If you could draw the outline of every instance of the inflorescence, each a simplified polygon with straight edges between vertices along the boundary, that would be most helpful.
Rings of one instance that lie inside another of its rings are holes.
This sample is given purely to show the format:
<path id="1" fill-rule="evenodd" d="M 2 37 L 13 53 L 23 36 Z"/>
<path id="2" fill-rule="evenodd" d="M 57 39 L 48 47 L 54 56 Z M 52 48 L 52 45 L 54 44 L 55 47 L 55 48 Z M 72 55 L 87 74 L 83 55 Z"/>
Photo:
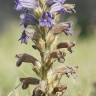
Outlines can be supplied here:
<path id="1" fill-rule="evenodd" d="M 53 64 L 56 62 L 60 63 L 64 63 L 66 54 L 67 54 L 64 49 L 66 49 L 70 52 L 72 53 L 72 49 L 75 45 L 75 43 L 73 42 L 60 42 L 58 45 L 57 42 L 58 38 L 63 32 L 66 36 L 71 35 L 72 35 L 72 29 L 71 31 L 72 25 L 70 22 L 59 22 L 57 25 L 57 20 L 60 15 L 64 15 L 67 13 L 71 13 L 75 12 L 75 8 L 74 10 L 75 5 L 73 4 L 68 4 L 67 5 L 66 0 L 17 0 L 15 1 L 16 5 L 16 10 L 20 12 L 21 24 L 24 28 L 20 38 L 18 39 L 22 42 L 21 43 L 27 44 L 29 39 L 31 39 L 33 43 L 32 48 L 39 51 L 41 59 L 39 60 L 33 56 L 30 55 L 26 53 L 21 54 L 17 54 L 16 56 L 18 59 L 16 64 L 18 67 L 24 62 L 28 63 L 32 63 L 32 69 L 36 74 L 38 77 L 39 78 L 31 77 L 20 78 L 20 82 L 22 82 L 22 88 L 25 89 L 31 84 L 37 86 L 33 89 L 32 96 L 63 96 L 64 92 L 66 91 L 67 87 L 65 84 L 61 84 L 60 79 L 61 81 L 62 76 L 67 76 L 68 78 L 72 75 L 76 74 L 76 69 L 78 68 L 77 66 L 73 67 L 66 66 L 55 69 L 53 68 Z M 33 29 L 31 30 L 29 32 L 29 29 Z M 54 43 L 54 47 L 53 45 Z"/>

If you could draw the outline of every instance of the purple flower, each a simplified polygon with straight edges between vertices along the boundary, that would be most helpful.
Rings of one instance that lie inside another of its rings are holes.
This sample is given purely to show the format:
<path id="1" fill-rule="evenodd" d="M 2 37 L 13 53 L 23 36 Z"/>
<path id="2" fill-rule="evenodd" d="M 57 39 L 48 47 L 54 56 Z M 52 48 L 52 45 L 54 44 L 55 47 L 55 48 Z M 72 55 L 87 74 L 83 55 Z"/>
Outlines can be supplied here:
<path id="1" fill-rule="evenodd" d="M 44 12 L 42 16 L 39 21 L 40 26 L 45 27 L 51 28 L 52 27 L 54 23 L 52 14 L 48 12 Z"/>
<path id="2" fill-rule="evenodd" d="M 36 0 L 16 0 L 16 10 L 21 10 L 25 8 L 29 9 L 33 9 L 37 7 L 38 5 L 38 1 Z"/>
<path id="3" fill-rule="evenodd" d="M 50 11 L 52 14 L 55 13 L 70 13 L 75 12 L 74 6 L 76 5 L 72 4 L 63 4 L 59 2 L 52 4 L 51 7 Z"/>
<path id="4" fill-rule="evenodd" d="M 49 4 L 50 8 L 51 6 L 50 13 L 54 14 L 55 13 L 60 13 L 61 14 L 67 12 L 68 13 L 72 13 L 70 12 L 74 11 L 74 6 L 70 4 L 71 5 L 67 4 L 64 4 L 66 0 L 47 0 L 46 2 L 48 6 Z M 64 7 L 64 5 L 65 5 L 65 6 Z"/>
<path id="5" fill-rule="evenodd" d="M 24 30 L 19 40 L 21 40 L 21 45 L 22 43 L 27 44 L 28 38 L 30 37 L 26 34 L 25 30 Z"/>
<path id="6" fill-rule="evenodd" d="M 36 18 L 35 18 L 33 14 L 29 13 L 24 13 L 26 14 L 23 14 L 20 16 L 21 20 L 22 23 L 20 24 L 23 24 L 25 28 L 29 25 L 36 25 L 38 22 Z"/>
<path id="7" fill-rule="evenodd" d="M 49 6 L 55 3 L 59 3 L 64 4 L 64 2 L 67 0 L 46 0 L 47 5 L 49 5 Z"/>
<path id="8" fill-rule="evenodd" d="M 55 12 L 60 13 L 64 13 L 65 11 L 63 5 L 60 3 L 56 3 L 52 5 L 51 8 L 50 12 L 53 13 Z"/>

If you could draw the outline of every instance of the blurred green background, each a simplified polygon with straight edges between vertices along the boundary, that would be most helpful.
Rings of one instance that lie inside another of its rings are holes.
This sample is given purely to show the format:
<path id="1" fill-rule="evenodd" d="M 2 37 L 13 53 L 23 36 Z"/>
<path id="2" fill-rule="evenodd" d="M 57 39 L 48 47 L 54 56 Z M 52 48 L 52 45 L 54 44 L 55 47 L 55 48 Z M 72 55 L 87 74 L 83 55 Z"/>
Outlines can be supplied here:
<path id="1" fill-rule="evenodd" d="M 67 65 L 78 65 L 79 67 L 78 72 L 78 76 L 76 80 L 72 79 L 73 78 L 67 79 L 64 81 L 67 82 L 68 86 L 68 89 L 66 93 L 65 92 L 65 96 L 96 96 L 96 87 L 94 84 L 96 81 L 96 0 L 68 0 L 68 2 L 75 2 L 76 6 L 77 13 L 71 16 L 67 16 L 70 18 L 67 20 L 72 20 L 74 24 L 74 33 L 73 37 L 63 37 L 59 40 L 65 41 L 64 40 L 74 41 L 76 42 L 76 46 L 73 50 L 75 51 L 70 55 L 68 52 L 65 63 Z M 35 75 L 32 71 L 31 65 L 29 64 L 30 65 L 25 64 L 19 68 L 16 67 L 16 61 L 15 54 L 20 53 L 28 53 L 33 55 L 37 57 L 38 52 L 33 50 L 31 46 L 32 44 L 30 40 L 28 44 L 29 45 L 21 45 L 19 41 L 18 43 L 18 38 L 19 38 L 22 31 L 22 28 L 18 25 L 20 24 L 19 15 L 15 10 L 14 7 L 14 0 L 0 0 L 0 96 L 8 96 L 8 93 L 14 89 L 18 84 L 19 82 L 19 78 L 24 76 L 25 77 Z M 28 94 L 32 93 L 31 92 L 30 89 L 22 91 L 21 87 L 14 92 L 13 96 L 32 96 Z M 62 16 L 62 19 L 67 18 Z"/>

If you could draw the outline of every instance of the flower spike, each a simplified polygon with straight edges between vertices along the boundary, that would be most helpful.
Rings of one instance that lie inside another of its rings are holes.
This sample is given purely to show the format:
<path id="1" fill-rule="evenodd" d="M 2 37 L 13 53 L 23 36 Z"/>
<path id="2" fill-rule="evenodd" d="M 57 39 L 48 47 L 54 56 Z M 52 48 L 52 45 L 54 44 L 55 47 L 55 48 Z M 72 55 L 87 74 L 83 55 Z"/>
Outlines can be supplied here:
<path id="1" fill-rule="evenodd" d="M 19 54 L 16 55 L 17 59 L 16 65 L 18 67 L 22 65 L 22 63 L 31 63 L 32 65 L 32 70 L 36 75 L 37 76 L 36 78 L 31 76 L 27 77 L 24 77 L 20 78 L 20 82 L 22 83 L 22 89 L 26 89 L 30 86 L 28 85 L 34 85 L 34 87 L 32 91 L 32 95 L 30 96 L 64 96 L 64 95 L 67 90 L 67 85 L 61 83 L 62 76 L 67 76 L 68 78 L 73 75 L 76 74 L 77 68 L 77 67 L 64 66 L 56 69 L 53 67 L 55 63 L 56 64 L 59 66 L 62 66 L 58 64 L 60 63 L 63 64 L 65 63 L 65 58 L 67 54 L 66 50 L 63 49 L 67 49 L 69 52 L 73 53 L 72 49 L 75 45 L 75 43 L 71 41 L 72 42 L 68 42 L 64 41 L 58 43 L 58 39 L 62 34 L 63 33 L 67 36 L 72 36 L 72 23 L 65 20 L 67 22 L 60 22 L 61 20 L 57 18 L 61 16 L 59 15 L 67 15 L 71 13 L 75 12 L 75 5 L 73 4 L 67 4 L 66 0 L 16 0 L 16 10 L 20 12 L 21 25 L 23 25 L 23 31 L 20 38 L 19 39 L 21 42 L 27 45 L 29 39 L 31 39 L 32 43 L 32 48 L 36 50 L 33 50 L 38 52 L 40 53 L 35 55 L 39 57 L 38 58 L 28 54 L 27 53 Z M 39 79 L 37 78 L 38 76 L 39 78 Z"/>

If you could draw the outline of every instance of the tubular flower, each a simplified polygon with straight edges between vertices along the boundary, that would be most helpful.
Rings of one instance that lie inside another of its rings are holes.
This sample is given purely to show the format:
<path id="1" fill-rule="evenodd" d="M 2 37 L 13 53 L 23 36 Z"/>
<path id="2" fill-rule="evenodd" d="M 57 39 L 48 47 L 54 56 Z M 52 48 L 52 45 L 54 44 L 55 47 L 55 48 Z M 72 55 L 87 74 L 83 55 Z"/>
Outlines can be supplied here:
<path id="1" fill-rule="evenodd" d="M 38 5 L 38 1 L 36 0 L 16 0 L 16 10 L 19 10 L 17 11 L 24 9 L 24 8 L 27 9 L 35 9 Z"/>
<path id="2" fill-rule="evenodd" d="M 62 14 L 65 13 L 70 13 L 75 12 L 75 8 L 74 10 L 75 5 L 73 4 L 65 4 L 65 0 L 53 0 L 53 2 L 49 0 L 47 1 L 48 5 L 51 5 L 51 9 L 50 12 L 54 14 L 55 13 L 53 12 Z"/>
<path id="3" fill-rule="evenodd" d="M 63 32 L 67 35 L 72 35 L 73 34 L 72 29 L 72 24 L 69 22 L 63 22 L 61 23 L 60 23 L 52 27 L 52 28 L 53 29 L 49 30 L 55 34 L 59 34 Z"/>
<path id="4" fill-rule="evenodd" d="M 50 12 L 53 13 L 55 12 L 60 13 L 64 13 L 65 11 L 63 6 L 66 0 L 48 0 L 46 1 L 48 5 L 51 5 L 51 9 Z"/>
<path id="5" fill-rule="evenodd" d="M 21 40 L 21 44 L 22 43 L 28 44 L 27 43 L 29 37 L 26 33 L 25 30 L 24 30 L 19 40 Z"/>
<path id="6" fill-rule="evenodd" d="M 52 14 L 49 12 L 44 12 L 40 19 L 39 18 L 39 22 L 40 26 L 45 27 L 51 28 L 52 27 L 54 23 Z"/>
<path id="7" fill-rule="evenodd" d="M 20 16 L 21 20 L 21 24 L 23 24 L 25 28 L 29 25 L 34 25 L 38 23 L 38 19 L 37 21 L 33 14 L 28 13 L 24 13 L 26 14 L 23 14 Z"/>
<path id="8" fill-rule="evenodd" d="M 56 12 L 57 13 L 64 13 L 65 12 L 64 8 L 61 3 L 56 3 L 52 5 L 51 8 L 50 12 L 52 13 Z"/>

